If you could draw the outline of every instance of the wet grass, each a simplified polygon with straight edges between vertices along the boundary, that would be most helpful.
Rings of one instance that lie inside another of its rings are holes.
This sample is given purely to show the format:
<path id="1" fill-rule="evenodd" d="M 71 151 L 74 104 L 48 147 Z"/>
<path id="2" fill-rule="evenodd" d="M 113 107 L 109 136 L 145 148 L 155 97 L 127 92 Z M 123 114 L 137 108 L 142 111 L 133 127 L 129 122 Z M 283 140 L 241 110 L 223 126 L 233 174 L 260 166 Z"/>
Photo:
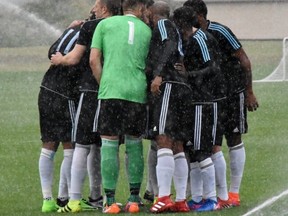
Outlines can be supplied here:
<path id="1" fill-rule="evenodd" d="M 47 53 L 47 48 L 38 47 L 27 50 L 23 49 L 0 49 L 0 60 L 6 53 L 17 54 L 17 58 L 1 62 L 0 67 L 0 165 L 1 172 L 0 177 L 0 216 L 16 215 L 44 215 L 40 212 L 42 200 L 38 170 L 38 161 L 41 145 L 39 131 L 37 100 L 40 82 L 48 65 L 42 52 Z M 247 152 L 247 161 L 241 189 L 241 207 L 217 212 L 203 213 L 202 216 L 210 215 L 237 216 L 242 215 L 265 201 L 287 189 L 288 166 L 287 162 L 288 142 L 288 135 L 287 131 L 288 125 L 287 109 L 288 103 L 288 81 L 279 83 L 254 83 L 254 90 L 260 103 L 260 109 L 254 113 L 249 113 L 249 133 L 243 137 Z M 243 43 L 249 56 L 253 61 L 255 77 L 264 77 L 270 71 L 265 68 L 272 64 L 276 66 L 279 60 L 273 54 L 281 55 L 281 47 L 270 52 L 275 47 L 268 42 L 253 42 L 249 41 Z M 288 210 L 287 204 L 288 197 L 283 197 L 282 199 L 256 213 L 255 215 L 284 215 Z M 119 180 L 117 195 L 118 201 L 125 203 L 128 195 L 128 191 L 123 162 L 124 150 L 121 146 L 121 176 Z M 55 181 L 54 194 L 57 195 L 57 187 L 59 168 L 63 150 L 59 149 L 55 159 Z M 79 215 L 95 215 L 97 212 L 83 212 Z M 84 188 L 84 196 L 87 197 L 88 189 L 87 183 Z M 145 141 L 145 151 L 146 153 L 149 142 Z M 227 149 L 224 144 L 225 155 L 227 156 Z M 264 50 L 269 51 L 271 56 L 264 52 Z M 188 215 L 199 215 L 193 212 Z M 46 215 L 57 215 L 56 214 L 44 214 Z M 273 44 L 278 45 L 274 40 Z M 32 69 L 29 65 L 34 65 Z M 139 213 L 143 215 L 149 213 Z"/>

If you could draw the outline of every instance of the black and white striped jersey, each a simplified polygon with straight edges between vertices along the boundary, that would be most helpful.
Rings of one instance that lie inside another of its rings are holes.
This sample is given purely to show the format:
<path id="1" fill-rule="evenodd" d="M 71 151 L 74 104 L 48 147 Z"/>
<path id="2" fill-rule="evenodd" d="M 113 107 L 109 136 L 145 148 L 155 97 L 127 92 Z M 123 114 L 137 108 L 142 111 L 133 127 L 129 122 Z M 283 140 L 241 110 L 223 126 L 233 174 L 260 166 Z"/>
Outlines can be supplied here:
<path id="1" fill-rule="evenodd" d="M 166 19 L 161 19 L 153 29 L 152 36 L 150 44 L 148 58 L 147 63 L 147 67 L 148 71 L 152 71 L 154 77 L 158 75 L 163 77 L 163 81 L 173 81 L 182 82 L 186 83 L 186 79 L 175 70 L 174 64 L 181 62 L 183 58 L 182 41 L 179 33 L 175 25 L 170 20 Z"/>
<path id="2" fill-rule="evenodd" d="M 80 76 L 80 73 L 78 65 L 69 67 L 67 66 L 55 66 L 51 65 L 45 74 L 42 80 L 41 87 L 59 94 L 64 96 L 68 98 L 78 98 L 78 92 Z M 79 36 L 80 27 L 70 28 L 66 29 L 60 37 L 53 43 L 48 52 L 48 58 L 50 59 L 52 54 L 57 52 L 61 52 L 64 56 L 73 49 Z"/>
<path id="3" fill-rule="evenodd" d="M 209 32 L 199 29 L 191 36 L 185 45 L 184 65 L 189 74 L 188 82 L 192 89 L 191 100 L 197 102 L 210 102 L 222 99 L 226 97 L 226 88 L 225 79 L 221 70 L 220 65 L 221 59 L 217 41 L 215 39 Z"/>

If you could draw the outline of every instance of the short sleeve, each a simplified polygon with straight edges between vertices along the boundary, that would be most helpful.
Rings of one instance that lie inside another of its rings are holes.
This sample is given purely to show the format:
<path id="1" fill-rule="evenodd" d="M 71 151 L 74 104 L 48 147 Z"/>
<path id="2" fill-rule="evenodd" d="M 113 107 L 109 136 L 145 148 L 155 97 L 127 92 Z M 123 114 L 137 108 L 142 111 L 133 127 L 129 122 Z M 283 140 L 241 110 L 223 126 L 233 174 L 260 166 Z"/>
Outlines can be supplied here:
<path id="1" fill-rule="evenodd" d="M 91 45 L 91 48 L 96 48 L 100 50 L 102 50 L 103 44 L 103 33 L 102 35 L 103 29 L 102 31 L 103 27 L 103 22 L 102 22 L 98 24 L 94 32 Z"/>

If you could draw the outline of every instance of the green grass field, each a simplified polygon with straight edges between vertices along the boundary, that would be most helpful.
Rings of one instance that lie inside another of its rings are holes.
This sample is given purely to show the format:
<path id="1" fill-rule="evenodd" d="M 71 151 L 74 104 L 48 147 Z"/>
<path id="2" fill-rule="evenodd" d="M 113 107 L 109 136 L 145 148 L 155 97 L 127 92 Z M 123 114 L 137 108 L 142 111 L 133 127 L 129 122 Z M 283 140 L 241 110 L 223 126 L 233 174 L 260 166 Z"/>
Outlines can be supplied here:
<path id="1" fill-rule="evenodd" d="M 0 159 L 0 216 L 37 215 L 43 215 L 41 211 L 42 199 L 38 169 L 38 160 L 41 147 L 38 118 L 37 100 L 40 82 L 49 64 L 47 57 L 47 47 L 28 48 L 0 48 L 0 55 Z M 209 215 L 237 216 L 242 215 L 269 199 L 280 194 L 288 188 L 288 165 L 287 161 L 288 145 L 288 119 L 287 115 L 288 97 L 288 82 L 279 82 L 275 83 L 254 83 L 254 90 L 260 104 L 259 110 L 254 113 L 249 113 L 249 133 L 243 137 L 246 146 L 247 162 L 241 188 L 241 207 L 208 213 L 200 213 L 204 216 Z M 254 79 L 260 79 L 272 72 L 279 62 L 281 57 L 281 41 L 244 41 L 243 45 L 252 61 Z M 288 209 L 287 203 L 288 197 L 284 196 L 274 203 L 258 211 L 252 215 L 287 215 Z M 128 187 L 122 164 L 117 194 L 118 201 L 125 204 L 128 194 Z M 55 160 L 55 181 L 54 195 L 57 195 L 59 168 L 62 157 L 62 152 L 60 148 Z M 100 212 L 83 212 L 79 215 L 90 215 L 101 214 Z M 84 194 L 87 198 L 88 187 L 86 184 Z M 148 147 L 148 141 L 145 141 L 145 155 Z M 223 147 L 226 157 L 228 148 Z M 188 215 L 197 215 L 195 212 Z M 149 214 L 145 212 L 138 215 Z M 123 148 L 121 154 L 123 160 Z M 144 182 L 143 191 L 145 186 Z"/>

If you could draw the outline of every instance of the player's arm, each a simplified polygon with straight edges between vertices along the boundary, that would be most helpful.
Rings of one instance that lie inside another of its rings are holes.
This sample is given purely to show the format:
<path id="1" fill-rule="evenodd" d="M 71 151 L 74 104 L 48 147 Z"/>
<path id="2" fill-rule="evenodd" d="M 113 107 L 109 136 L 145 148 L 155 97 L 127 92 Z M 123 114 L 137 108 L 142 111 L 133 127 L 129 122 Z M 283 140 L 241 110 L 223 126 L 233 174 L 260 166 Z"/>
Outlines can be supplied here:
<path id="1" fill-rule="evenodd" d="M 86 48 L 86 46 L 78 44 L 76 44 L 72 51 L 67 54 L 68 55 L 63 56 L 60 52 L 56 52 L 56 54 L 53 54 L 51 58 L 51 63 L 54 65 L 64 65 L 66 66 L 75 65 L 79 63 L 81 59 L 85 52 Z"/>
<path id="2" fill-rule="evenodd" d="M 249 111 L 256 111 L 259 106 L 258 102 L 255 95 L 254 94 L 252 86 L 252 74 L 251 63 L 246 53 L 242 47 L 236 51 L 233 55 L 234 56 L 239 59 L 241 68 L 245 73 L 246 75 L 246 105 Z"/>
<path id="3" fill-rule="evenodd" d="M 102 55 L 102 51 L 97 48 L 91 48 L 90 55 L 90 66 L 92 70 L 93 74 L 96 79 L 98 83 L 99 85 L 100 83 L 102 72 L 102 61 L 101 63 Z"/>
<path id="4" fill-rule="evenodd" d="M 219 64 L 215 61 L 211 60 L 210 61 L 206 63 L 206 67 L 202 69 L 198 70 L 189 70 L 187 71 L 188 75 L 188 77 L 194 78 L 205 75 L 205 76 L 208 75 L 213 75 L 221 72 Z"/>

